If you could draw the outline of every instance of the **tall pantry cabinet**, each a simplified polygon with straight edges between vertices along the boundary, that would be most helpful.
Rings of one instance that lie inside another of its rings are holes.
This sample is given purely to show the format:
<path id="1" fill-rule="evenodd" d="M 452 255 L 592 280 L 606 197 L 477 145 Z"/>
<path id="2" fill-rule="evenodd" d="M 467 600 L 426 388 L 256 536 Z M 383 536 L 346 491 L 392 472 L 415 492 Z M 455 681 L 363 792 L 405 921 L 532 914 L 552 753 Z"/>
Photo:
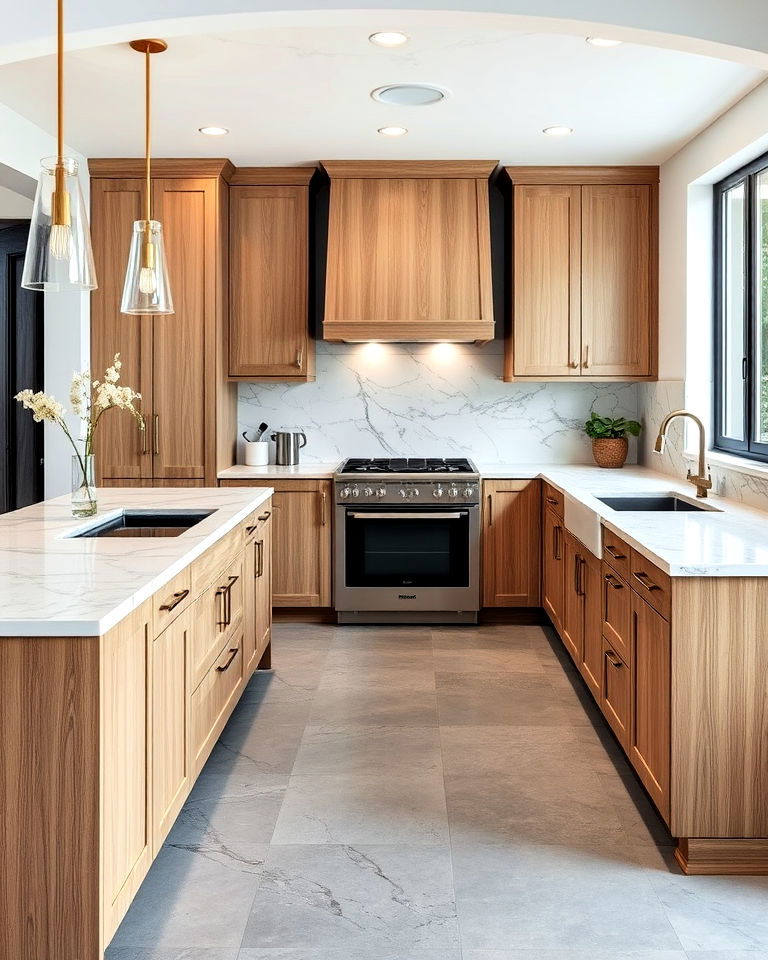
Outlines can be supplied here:
<path id="1" fill-rule="evenodd" d="M 128 316 L 119 311 L 133 222 L 144 217 L 145 189 L 142 160 L 91 160 L 91 228 L 99 287 L 91 297 L 91 368 L 95 377 L 101 376 L 118 351 L 122 360 L 121 381 L 140 392 L 145 429 L 142 433 L 132 416 L 106 417 L 101 425 L 97 468 L 104 485 L 189 486 L 215 485 L 218 469 L 233 464 L 236 429 L 236 385 L 227 381 L 227 362 L 224 349 L 228 302 L 228 179 L 232 165 L 222 160 L 158 160 L 153 163 L 152 196 L 153 217 L 162 222 L 175 314 L 155 317 Z"/>

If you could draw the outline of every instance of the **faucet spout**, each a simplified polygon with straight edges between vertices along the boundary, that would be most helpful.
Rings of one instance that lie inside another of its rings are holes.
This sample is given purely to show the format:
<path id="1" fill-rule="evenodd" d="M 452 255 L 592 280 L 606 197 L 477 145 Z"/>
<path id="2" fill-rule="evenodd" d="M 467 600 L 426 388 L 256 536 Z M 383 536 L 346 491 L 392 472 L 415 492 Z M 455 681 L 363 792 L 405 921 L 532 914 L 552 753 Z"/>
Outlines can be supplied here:
<path id="1" fill-rule="evenodd" d="M 698 473 L 694 476 L 689 469 L 687 473 L 687 479 L 696 486 L 696 495 L 700 498 L 707 498 L 707 492 L 712 486 L 711 476 L 706 463 L 706 447 L 705 428 L 700 418 L 691 412 L 681 409 L 668 413 L 661 423 L 654 447 L 654 451 L 660 454 L 664 451 L 669 424 L 676 418 L 681 417 L 689 418 L 697 425 L 699 432 L 699 444 Z"/>

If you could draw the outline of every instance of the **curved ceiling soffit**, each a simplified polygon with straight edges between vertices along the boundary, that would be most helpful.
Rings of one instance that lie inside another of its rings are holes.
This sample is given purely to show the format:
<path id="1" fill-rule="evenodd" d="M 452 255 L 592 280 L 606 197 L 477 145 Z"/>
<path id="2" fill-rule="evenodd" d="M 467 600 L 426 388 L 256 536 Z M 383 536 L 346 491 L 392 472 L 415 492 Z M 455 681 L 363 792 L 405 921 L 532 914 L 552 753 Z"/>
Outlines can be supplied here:
<path id="1" fill-rule="evenodd" d="M 457 24 L 464 18 L 473 25 L 496 26 L 528 32 L 597 35 L 606 32 L 627 41 L 723 59 L 768 71 L 768 5 L 762 0 L 743 0 L 739 17 L 733 17 L 721 0 L 677 0 L 676 4 L 657 0 L 618 10 L 616 0 L 581 0 L 579 18 L 574 18 L 571 0 L 377 0 L 376 8 L 359 9 L 353 0 L 332 0 L 334 9 L 321 9 L 324 0 L 286 0 L 293 8 L 276 10 L 269 7 L 280 0 L 166 0 L 161 6 L 154 0 L 131 0 L 132 22 L 124 23 L 125 5 L 121 0 L 105 0 L 95 5 L 88 0 L 69 0 L 67 15 L 67 49 L 74 50 L 118 43 L 143 35 L 182 36 L 280 27 L 349 25 L 357 20 L 366 30 L 374 20 L 391 22 L 400 12 L 411 27 L 449 21 Z M 53 22 L 40 16 L 41 0 L 36 0 L 19 11 L 13 21 L 5 25 L 4 43 L 0 47 L 0 64 L 49 55 L 54 52 Z M 220 13 L 224 2 L 231 8 L 228 13 Z M 43 34 L 41 23 L 52 32 Z"/>

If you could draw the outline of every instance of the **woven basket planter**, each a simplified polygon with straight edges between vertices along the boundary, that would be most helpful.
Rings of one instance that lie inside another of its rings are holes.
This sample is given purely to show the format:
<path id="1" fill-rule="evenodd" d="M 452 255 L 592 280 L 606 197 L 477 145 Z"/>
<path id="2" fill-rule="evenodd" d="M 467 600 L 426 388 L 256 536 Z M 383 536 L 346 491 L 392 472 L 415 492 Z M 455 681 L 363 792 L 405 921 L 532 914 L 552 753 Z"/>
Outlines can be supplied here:
<path id="1" fill-rule="evenodd" d="M 628 442 L 627 437 L 621 438 L 596 438 L 592 440 L 592 448 L 594 461 L 600 468 L 617 469 L 623 467 L 628 454 Z"/>

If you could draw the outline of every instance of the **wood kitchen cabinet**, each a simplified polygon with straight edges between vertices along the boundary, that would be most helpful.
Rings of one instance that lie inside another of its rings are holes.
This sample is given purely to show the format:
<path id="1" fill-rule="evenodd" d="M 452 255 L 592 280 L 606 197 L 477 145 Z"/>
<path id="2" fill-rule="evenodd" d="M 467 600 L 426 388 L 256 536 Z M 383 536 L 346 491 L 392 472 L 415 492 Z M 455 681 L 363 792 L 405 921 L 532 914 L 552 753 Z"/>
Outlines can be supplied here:
<path id="1" fill-rule="evenodd" d="M 495 336 L 491 284 L 490 228 L 488 178 L 497 164 L 485 161 L 333 161 L 322 164 L 331 178 L 325 308 L 323 335 L 326 340 L 441 340 L 488 341 Z"/>
<path id="2" fill-rule="evenodd" d="M 91 160 L 91 228 L 99 287 L 91 296 L 91 370 L 99 377 L 118 352 L 122 360 L 121 381 L 142 393 L 140 405 L 146 428 L 141 432 L 130 416 L 106 417 L 102 424 L 98 465 L 101 481 L 197 482 L 215 485 L 217 470 L 233 463 L 236 426 L 236 385 L 227 383 L 224 353 L 224 326 L 227 302 L 226 266 L 227 260 L 228 162 L 218 161 L 157 160 L 153 165 L 152 197 L 153 214 L 162 222 L 175 314 L 153 318 L 121 314 L 120 303 L 133 221 L 143 218 L 144 188 L 139 160 Z"/>
<path id="3" fill-rule="evenodd" d="M 483 482 L 483 533 L 482 604 L 487 607 L 532 607 L 540 605 L 541 588 L 541 480 L 492 480 Z"/>
<path id="4" fill-rule="evenodd" d="M 548 506 L 543 511 L 543 526 L 542 550 L 543 554 L 542 571 L 542 605 L 560 636 L 563 630 L 565 587 L 565 531 L 562 519 Z"/>
<path id="5" fill-rule="evenodd" d="M 271 565 L 267 561 L 271 557 L 272 509 L 260 512 L 246 528 L 244 563 L 245 601 L 244 666 L 247 677 L 251 675 L 268 650 L 271 641 L 272 611 L 272 586 Z"/>
<path id="6" fill-rule="evenodd" d="M 559 633 L 565 646 L 585 681 L 597 698 L 600 693 L 603 654 L 601 632 L 601 562 L 567 529 L 564 533 L 563 590 L 563 609 Z"/>
<path id="7" fill-rule="evenodd" d="M 656 377 L 657 351 L 658 167 L 582 168 L 507 168 L 513 184 L 513 320 L 506 340 L 504 379 L 648 380 Z"/>
<path id="8" fill-rule="evenodd" d="M 229 270 L 230 297 L 228 333 L 228 373 L 230 380 L 306 382 L 315 379 L 315 346 L 308 329 L 308 227 L 309 181 L 316 170 L 312 168 L 241 168 L 234 173 L 230 181 Z"/>
<path id="9" fill-rule="evenodd" d="M 274 489 L 271 539 L 272 545 L 272 602 L 274 607 L 329 607 L 332 602 L 332 513 L 333 507 L 332 480 L 281 480 L 273 479 L 262 481 L 238 480 L 220 480 L 220 486 L 241 486 L 270 487 Z"/>

